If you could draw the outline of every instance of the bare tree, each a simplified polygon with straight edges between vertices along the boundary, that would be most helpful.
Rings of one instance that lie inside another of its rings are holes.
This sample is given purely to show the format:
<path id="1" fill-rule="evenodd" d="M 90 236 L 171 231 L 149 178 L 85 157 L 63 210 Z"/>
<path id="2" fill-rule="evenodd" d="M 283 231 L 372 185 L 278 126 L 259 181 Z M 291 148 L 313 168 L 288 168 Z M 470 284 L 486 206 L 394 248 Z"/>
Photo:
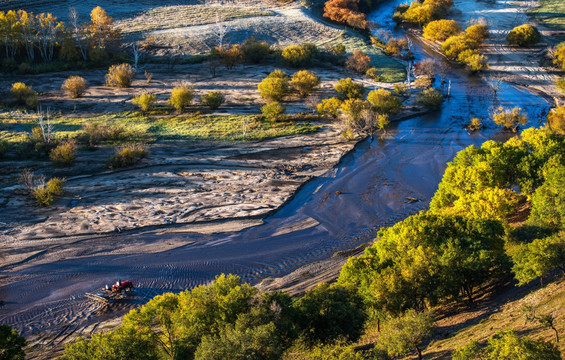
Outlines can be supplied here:
<path id="1" fill-rule="evenodd" d="M 221 15 L 220 14 L 218 10 L 216 13 L 216 18 L 215 22 L 214 33 L 217 39 L 219 49 L 222 50 L 224 45 L 224 39 L 228 30 L 223 18 L 219 16 Z"/>
<path id="2" fill-rule="evenodd" d="M 43 113 L 40 108 L 38 113 L 39 117 L 38 120 L 38 124 L 42 132 L 43 141 L 47 144 L 50 144 L 53 139 L 53 124 L 50 123 L 50 111 L 48 108 L 45 113 L 44 111 Z"/>
<path id="3" fill-rule="evenodd" d="M 80 23 L 80 19 L 78 11 L 73 7 L 69 7 L 69 24 L 71 25 L 75 38 L 75 40 L 80 50 L 82 56 L 85 61 L 88 59 L 87 47 L 83 44 L 83 36 L 84 32 L 83 28 Z"/>
<path id="4" fill-rule="evenodd" d="M 134 67 L 137 72 L 138 68 L 139 61 L 143 55 L 140 50 L 140 46 L 139 43 L 135 42 L 132 45 Z"/>

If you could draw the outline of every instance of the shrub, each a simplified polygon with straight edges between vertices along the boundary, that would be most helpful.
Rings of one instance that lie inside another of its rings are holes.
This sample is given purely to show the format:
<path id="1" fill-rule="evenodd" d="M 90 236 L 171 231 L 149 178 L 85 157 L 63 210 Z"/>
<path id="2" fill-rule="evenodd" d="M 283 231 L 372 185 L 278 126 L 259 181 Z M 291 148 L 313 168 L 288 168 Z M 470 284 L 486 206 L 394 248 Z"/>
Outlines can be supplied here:
<path id="1" fill-rule="evenodd" d="M 313 73 L 306 70 L 302 70 L 295 73 L 292 77 L 290 83 L 300 94 L 302 96 L 307 96 L 311 94 L 320 84 L 320 78 Z"/>
<path id="2" fill-rule="evenodd" d="M 482 43 L 489 37 L 489 33 L 487 25 L 481 24 L 476 24 L 469 26 L 465 31 L 465 32 L 468 38 L 478 43 Z"/>
<path id="3" fill-rule="evenodd" d="M 511 44 L 515 44 L 520 46 L 524 46 L 531 45 L 536 43 L 540 40 L 541 36 L 537 28 L 533 26 L 528 24 L 524 24 L 517 27 L 510 31 L 507 37 L 507 41 Z"/>
<path id="4" fill-rule="evenodd" d="M 288 76 L 283 72 L 279 70 L 275 70 L 266 78 L 261 81 L 258 85 L 258 89 L 262 98 L 273 101 L 279 101 L 287 95 L 289 91 L 289 83 Z"/>
<path id="5" fill-rule="evenodd" d="M 215 110 L 219 108 L 225 101 L 225 97 L 224 96 L 221 92 L 217 91 L 213 91 L 206 93 L 202 98 L 203 103 L 210 107 L 210 109 Z"/>
<path id="6" fill-rule="evenodd" d="M 413 24 L 417 24 L 421 26 L 433 20 L 434 13 L 434 9 L 432 6 L 415 2 L 413 2 L 410 6 L 404 13 L 402 16 L 403 19 L 408 22 Z"/>
<path id="7" fill-rule="evenodd" d="M 220 60 L 223 65 L 229 70 L 235 66 L 240 64 L 244 61 L 244 57 L 243 52 L 240 45 L 233 45 L 230 49 L 222 49 L 218 50 L 219 55 L 221 60 Z"/>
<path id="8" fill-rule="evenodd" d="M 295 67 L 302 67 L 312 65 L 313 61 L 317 54 L 317 48 L 312 44 L 304 44 L 300 45 L 291 45 L 283 49 L 281 56 L 288 65 Z"/>
<path id="9" fill-rule="evenodd" d="M 122 88 L 126 88 L 130 87 L 135 73 L 135 70 L 130 64 L 124 63 L 117 65 L 112 65 L 109 69 L 109 71 L 106 75 L 106 85 L 112 87 Z"/>
<path id="10" fill-rule="evenodd" d="M 120 141 L 127 140 L 128 137 L 132 135 L 121 125 L 103 126 L 97 123 L 88 122 L 82 125 L 82 134 L 79 138 L 81 142 L 86 144 L 91 148 L 103 141 Z"/>
<path id="11" fill-rule="evenodd" d="M 144 75 L 146 79 L 146 83 L 149 84 L 151 81 L 153 77 L 153 74 L 150 72 L 146 71 L 145 70 Z"/>
<path id="12" fill-rule="evenodd" d="M 369 92 L 367 99 L 370 104 L 375 112 L 386 115 L 398 113 L 401 109 L 402 103 L 393 93 L 387 90 L 383 89 L 377 89 Z"/>
<path id="13" fill-rule="evenodd" d="M 522 113 L 522 108 L 513 108 L 512 110 L 506 109 L 499 107 L 497 111 L 493 115 L 493 120 L 497 125 L 502 126 L 506 129 L 509 129 L 515 132 L 519 124 L 525 125 L 527 122 L 527 116 Z"/>
<path id="14" fill-rule="evenodd" d="M 116 155 L 113 155 L 109 158 L 107 166 L 108 168 L 113 169 L 125 167 L 133 165 L 137 163 L 142 159 L 147 156 L 147 151 L 141 146 L 134 146 L 130 145 L 122 148 L 118 151 Z"/>
<path id="15" fill-rule="evenodd" d="M 487 60 L 487 56 L 482 55 L 476 50 L 465 50 L 458 55 L 458 61 L 466 65 L 468 69 L 472 72 L 476 72 L 488 68 Z"/>
<path id="16" fill-rule="evenodd" d="M 564 95 L 565 93 L 565 76 L 562 77 L 558 78 L 557 78 L 555 82 L 556 86 L 560 92 L 561 91 Z"/>
<path id="17" fill-rule="evenodd" d="M 461 52 L 468 50 L 474 50 L 478 48 L 479 44 L 475 41 L 471 39 L 465 34 L 461 34 L 448 38 L 442 45 L 442 51 L 448 58 L 452 60 L 456 60 Z"/>
<path id="18" fill-rule="evenodd" d="M 136 105 L 144 112 L 145 112 L 151 109 L 153 104 L 157 101 L 156 95 L 147 93 L 143 93 L 140 95 L 136 96 L 131 100 L 132 104 Z"/>
<path id="19" fill-rule="evenodd" d="M 271 51 L 269 45 L 265 42 L 260 42 L 254 37 L 250 37 L 241 45 L 241 49 L 243 53 L 243 57 L 246 62 L 250 63 L 257 64 L 265 60 L 269 55 Z"/>
<path id="20" fill-rule="evenodd" d="M 362 98 L 365 93 L 365 89 L 363 84 L 358 83 L 354 82 L 350 77 L 345 79 L 339 79 L 337 83 L 334 88 L 339 95 L 339 98 L 343 100 L 348 99 L 358 98 Z"/>
<path id="21" fill-rule="evenodd" d="M 265 105 L 261 108 L 262 113 L 265 118 L 273 122 L 277 121 L 286 111 L 286 108 L 278 102 L 276 100 Z"/>
<path id="22" fill-rule="evenodd" d="M 432 40 L 443 41 L 452 36 L 459 34 L 461 31 L 461 26 L 456 21 L 452 20 L 447 20 L 443 19 L 430 22 L 424 27 L 423 32 L 423 36 L 428 39 Z"/>
<path id="23" fill-rule="evenodd" d="M 371 63 L 371 58 L 361 50 L 354 50 L 353 54 L 347 58 L 345 65 L 349 70 L 356 72 L 360 74 L 364 74 L 369 68 Z"/>
<path id="24" fill-rule="evenodd" d="M 49 156 L 51 160 L 60 166 L 68 166 L 72 164 L 75 158 L 75 153 L 77 149 L 76 141 L 74 139 L 70 139 L 65 141 L 50 151 Z"/>
<path id="25" fill-rule="evenodd" d="M 389 56 L 402 56 L 402 52 L 408 49 L 408 43 L 406 39 L 398 39 L 392 38 L 387 41 L 387 42 L 384 47 L 385 54 Z"/>
<path id="26" fill-rule="evenodd" d="M 16 82 L 11 86 L 10 92 L 17 100 L 19 104 L 27 106 L 29 108 L 36 108 L 38 104 L 38 93 L 33 90 L 31 86 L 28 86 L 21 82 Z"/>
<path id="27" fill-rule="evenodd" d="M 443 97 L 439 92 L 438 90 L 433 88 L 429 88 L 419 93 L 419 100 L 427 107 L 432 109 L 436 109 L 440 107 L 443 102 Z"/>
<path id="28" fill-rule="evenodd" d="M 344 116 L 346 124 L 350 127 L 352 127 L 351 124 L 358 123 L 362 116 L 364 111 L 370 106 L 365 100 L 355 99 L 348 99 L 343 102 L 340 109 Z"/>
<path id="29" fill-rule="evenodd" d="M 193 99 L 194 95 L 194 90 L 192 86 L 183 85 L 174 88 L 171 92 L 170 96 L 167 102 L 172 106 L 180 113 L 182 113 L 186 107 L 190 105 Z"/>
<path id="30" fill-rule="evenodd" d="M 373 67 L 372 67 L 368 69 L 367 70 L 365 74 L 367 76 L 373 80 L 378 82 L 381 81 L 381 77 L 377 68 Z"/>
<path id="31" fill-rule="evenodd" d="M 79 76 L 71 76 L 65 80 L 62 86 L 62 90 L 66 92 L 71 98 L 77 98 L 82 96 L 88 87 L 88 83 L 83 77 Z"/>
<path id="32" fill-rule="evenodd" d="M 414 70 L 415 74 L 423 76 L 425 76 L 431 79 L 435 78 L 436 74 L 436 70 L 438 66 L 437 62 L 431 59 L 426 59 L 414 64 Z"/>
<path id="33" fill-rule="evenodd" d="M 63 188 L 66 181 L 64 179 L 56 178 L 52 178 L 45 184 L 37 186 L 32 192 L 31 195 L 38 205 L 43 206 L 48 206 L 54 201 L 54 197 L 62 194 Z"/>
<path id="34" fill-rule="evenodd" d="M 565 135 L 565 105 L 561 106 L 558 106 L 550 111 L 547 116 L 547 119 L 550 129 L 554 132 L 561 135 Z"/>
<path id="35" fill-rule="evenodd" d="M 339 114 L 339 109 L 341 105 L 341 101 L 339 99 L 335 98 L 331 98 L 327 99 L 323 99 L 321 103 L 317 105 L 317 111 L 320 116 L 326 115 L 330 116 L 335 119 Z"/>
<path id="36" fill-rule="evenodd" d="M 467 127 L 469 130 L 474 131 L 479 130 L 483 127 L 482 120 L 478 118 L 472 118 L 470 122 Z"/>
<path id="37" fill-rule="evenodd" d="M 561 69 L 565 70 L 565 42 L 562 42 L 556 46 L 553 52 L 554 59 L 553 62 L 557 67 L 558 65 Z"/>
<path id="38" fill-rule="evenodd" d="M 415 88 L 424 89 L 426 89 L 432 86 L 432 81 L 429 77 L 425 76 L 421 77 L 420 77 L 414 80 L 413 84 Z"/>
<path id="39" fill-rule="evenodd" d="M 407 84 L 395 84 L 393 88 L 394 92 L 399 95 L 403 95 L 407 93 L 406 92 L 408 88 Z"/>

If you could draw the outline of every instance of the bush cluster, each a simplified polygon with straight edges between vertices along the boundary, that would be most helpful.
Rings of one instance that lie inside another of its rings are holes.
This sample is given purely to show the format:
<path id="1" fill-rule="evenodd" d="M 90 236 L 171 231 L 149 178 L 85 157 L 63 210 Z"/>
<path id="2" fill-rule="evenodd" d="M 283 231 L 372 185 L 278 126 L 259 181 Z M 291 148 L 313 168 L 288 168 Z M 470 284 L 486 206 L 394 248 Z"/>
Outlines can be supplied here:
<path id="1" fill-rule="evenodd" d="M 284 72 L 277 69 L 268 75 L 268 77 L 262 80 L 258 85 L 258 90 L 261 97 L 267 100 L 274 101 L 279 101 L 283 99 L 289 92 L 290 86 L 288 75 Z"/>
<path id="2" fill-rule="evenodd" d="M 334 87 L 339 96 L 338 96 L 341 100 L 350 99 L 357 99 L 362 98 L 365 94 L 365 88 L 363 84 L 354 82 L 350 77 L 345 79 L 339 79 L 337 83 Z"/>
<path id="3" fill-rule="evenodd" d="M 79 76 L 71 76 L 65 80 L 62 86 L 62 90 L 66 92 L 71 98 L 77 98 L 82 96 L 88 87 L 88 83 L 83 77 Z"/>
<path id="4" fill-rule="evenodd" d="M 150 110 L 155 102 L 157 101 L 156 95 L 147 93 L 143 93 L 137 96 L 136 96 L 131 100 L 132 104 L 137 105 L 141 111 L 146 112 Z"/>
<path id="5" fill-rule="evenodd" d="M 131 166 L 137 163 L 147 156 L 147 151 L 143 147 L 138 145 L 137 146 L 129 145 L 131 146 L 126 146 L 118 150 L 118 152 L 110 157 L 106 166 L 111 169 L 114 169 Z"/>
<path id="6" fill-rule="evenodd" d="M 282 115 L 286 112 L 286 109 L 283 105 L 276 101 L 274 101 L 264 105 L 261 109 L 261 111 L 264 117 L 269 120 L 273 122 L 274 122 L 280 119 Z"/>
<path id="7" fill-rule="evenodd" d="M 302 70 L 295 73 L 291 78 L 290 85 L 299 92 L 300 95 L 304 97 L 310 95 L 320 84 L 320 78 L 312 72 L 306 70 Z"/>
<path id="8" fill-rule="evenodd" d="M 461 28 L 460 24 L 453 20 L 440 19 L 429 23 L 423 28 L 423 36 L 428 39 L 432 40 L 443 41 L 450 37 L 458 34 L 461 32 Z"/>
<path id="9" fill-rule="evenodd" d="M 370 67 L 371 63 L 371 58 L 361 50 L 354 50 L 353 54 L 349 57 L 347 59 L 345 63 L 346 68 L 359 74 L 365 74 Z"/>
<path id="10" fill-rule="evenodd" d="M 112 65 L 109 70 L 105 77 L 107 86 L 119 88 L 127 88 L 131 86 L 135 73 L 135 69 L 131 65 L 126 63 L 124 63 L 117 65 Z"/>
<path id="11" fill-rule="evenodd" d="M 223 94 L 219 91 L 211 91 L 201 97 L 202 102 L 208 106 L 211 110 L 215 110 L 219 108 L 225 101 L 225 98 Z"/>
<path id="12" fill-rule="evenodd" d="M 35 109 L 38 104 L 38 93 L 29 86 L 24 83 L 20 82 L 15 82 L 12 86 L 10 90 L 11 95 L 14 96 L 20 105 L 24 105 L 31 109 Z"/>
<path id="13" fill-rule="evenodd" d="M 521 46 L 525 46 L 532 45 L 540 41 L 541 35 L 537 28 L 531 25 L 527 24 L 522 25 L 518 26 L 511 30 L 506 38 L 509 43 Z"/>
<path id="14" fill-rule="evenodd" d="M 281 55 L 284 61 L 289 65 L 295 67 L 307 67 L 311 65 L 318 54 L 318 48 L 313 44 L 309 43 L 305 43 L 300 45 L 291 45 L 283 49 Z"/>
<path id="15" fill-rule="evenodd" d="M 49 158 L 55 163 L 60 166 L 68 166 L 72 164 L 75 159 L 75 155 L 77 148 L 76 141 L 73 139 L 69 139 L 64 141 L 56 147 L 51 150 L 49 154 Z"/>
<path id="16" fill-rule="evenodd" d="M 192 86 L 185 85 L 181 85 L 172 89 L 168 102 L 168 103 L 176 109 L 180 113 L 182 113 L 186 107 L 190 105 L 194 97 L 194 90 Z"/>
<path id="17" fill-rule="evenodd" d="M 43 206 L 49 206 L 54 200 L 55 196 L 61 195 L 63 191 L 63 187 L 66 181 L 64 179 L 56 178 L 56 177 L 51 179 L 44 184 L 37 186 L 31 193 L 32 198 L 35 200 L 38 205 Z"/>

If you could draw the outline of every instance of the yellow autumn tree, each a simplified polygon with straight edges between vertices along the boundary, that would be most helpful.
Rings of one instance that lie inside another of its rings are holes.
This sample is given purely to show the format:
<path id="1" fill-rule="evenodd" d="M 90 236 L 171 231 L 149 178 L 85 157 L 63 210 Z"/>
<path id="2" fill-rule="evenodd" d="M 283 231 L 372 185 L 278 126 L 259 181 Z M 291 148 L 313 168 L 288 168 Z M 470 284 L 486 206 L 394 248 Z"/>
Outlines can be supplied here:
<path id="1" fill-rule="evenodd" d="M 91 23 L 89 26 L 89 32 L 93 47 L 100 49 L 105 48 L 109 43 L 120 40 L 119 31 L 113 27 L 113 23 L 114 19 L 107 14 L 106 11 L 99 6 L 97 6 L 92 11 L 90 15 L 91 19 Z"/>

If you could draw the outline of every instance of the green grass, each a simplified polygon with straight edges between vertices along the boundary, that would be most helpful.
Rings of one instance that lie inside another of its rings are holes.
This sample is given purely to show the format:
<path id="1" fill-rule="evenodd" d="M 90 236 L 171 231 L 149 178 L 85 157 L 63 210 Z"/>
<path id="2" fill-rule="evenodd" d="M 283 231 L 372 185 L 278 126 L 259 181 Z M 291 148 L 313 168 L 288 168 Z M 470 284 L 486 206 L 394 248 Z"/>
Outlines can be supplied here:
<path id="1" fill-rule="evenodd" d="M 378 69 L 377 73 L 380 77 L 382 82 L 391 83 L 404 81 L 406 78 L 406 73 L 403 65 L 401 64 L 393 58 L 384 54 L 382 50 L 366 42 L 361 36 L 350 31 L 348 31 L 338 37 L 320 45 L 321 46 L 325 45 L 334 46 L 340 44 L 345 45 L 348 56 L 352 54 L 354 50 L 360 50 L 367 54 L 372 58 L 372 65 Z"/>
<path id="2" fill-rule="evenodd" d="M 559 30 L 565 30 L 565 1 L 561 0 L 541 0 L 541 6 L 530 11 L 529 12 L 530 16 L 537 20 L 543 23 L 547 26 Z"/>
<path id="3" fill-rule="evenodd" d="M 82 125 L 89 122 L 97 123 L 105 127 L 120 126 L 127 130 L 127 136 L 121 142 L 138 141 L 150 142 L 157 141 L 176 141 L 180 140 L 203 141 L 242 141 L 261 140 L 276 137 L 308 133 L 317 131 L 319 127 L 310 125 L 307 119 L 298 117 L 272 124 L 257 115 L 232 115 L 226 116 L 194 115 L 166 116 L 170 109 L 158 108 L 147 114 L 139 112 L 125 112 L 110 114 L 87 118 L 69 117 L 54 117 L 51 121 L 57 137 L 69 137 L 74 138 L 82 135 Z M 0 139 L 15 144 L 26 142 L 33 127 L 37 126 L 37 119 L 36 115 L 17 112 L 5 112 L 0 114 Z M 247 133 L 243 138 L 243 121 L 248 118 Z"/>

